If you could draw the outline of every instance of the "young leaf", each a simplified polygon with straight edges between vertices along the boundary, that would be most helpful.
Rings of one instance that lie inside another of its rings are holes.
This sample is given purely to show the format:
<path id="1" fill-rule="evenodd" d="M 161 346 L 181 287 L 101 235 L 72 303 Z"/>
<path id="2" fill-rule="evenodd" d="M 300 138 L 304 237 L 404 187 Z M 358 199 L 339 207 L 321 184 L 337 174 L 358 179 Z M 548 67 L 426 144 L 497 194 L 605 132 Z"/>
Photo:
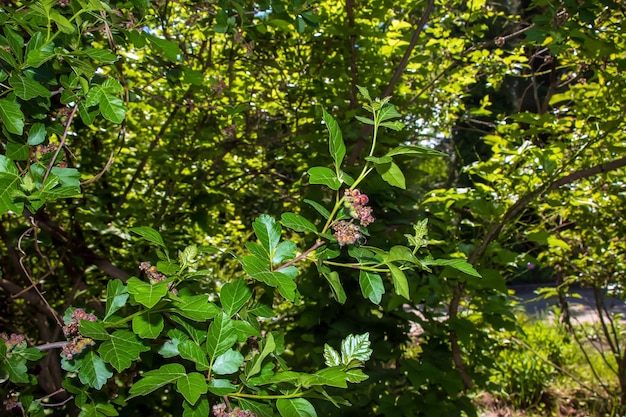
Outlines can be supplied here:
<path id="1" fill-rule="evenodd" d="M 208 389 L 205 377 L 201 374 L 196 372 L 191 372 L 180 377 L 177 381 L 177 389 L 190 404 L 195 404 L 202 395 L 206 393 Z"/>
<path id="2" fill-rule="evenodd" d="M 237 340 L 237 336 L 234 330 L 230 317 L 223 313 L 216 316 L 214 320 L 209 327 L 207 334 L 207 341 L 206 345 L 207 353 L 213 361 L 218 356 L 230 349 Z"/>
<path id="3" fill-rule="evenodd" d="M 318 233 L 315 225 L 302 216 L 298 214 L 294 213 L 282 213 L 281 218 L 282 225 L 286 227 L 294 230 L 298 232 L 307 232 Z"/>
<path id="4" fill-rule="evenodd" d="M 329 147 L 330 153 L 333 158 L 337 173 L 340 171 L 341 164 L 345 156 L 346 150 L 341 131 L 335 119 L 324 109 L 322 109 L 323 113 L 323 119 L 329 132 Z"/>
<path id="5" fill-rule="evenodd" d="M 328 168 L 324 167 L 313 167 L 307 171 L 310 177 L 308 181 L 312 184 L 320 184 L 325 185 L 334 190 L 338 190 L 341 186 L 341 181 L 337 178 L 337 174 Z"/>
<path id="6" fill-rule="evenodd" d="M 378 117 L 379 122 L 383 122 L 390 119 L 397 118 L 403 116 L 398 112 L 397 112 L 394 106 L 390 104 L 383 106 L 380 111 Z"/>
<path id="7" fill-rule="evenodd" d="M 137 338 L 135 334 L 126 330 L 118 330 L 110 335 L 110 339 L 106 341 L 99 347 L 98 352 L 103 359 L 110 364 L 119 372 L 130 367 L 133 361 L 137 360 L 142 352 L 150 350 L 148 346 L 143 345 Z"/>
<path id="8" fill-rule="evenodd" d="M 359 282 L 360 286 L 363 296 L 369 299 L 372 303 L 379 304 L 385 291 L 384 286 L 382 279 L 378 274 L 374 274 L 363 270 L 361 270 L 359 276 Z"/>
<path id="9" fill-rule="evenodd" d="M 310 402 L 304 398 L 286 399 L 277 399 L 276 406 L 281 416 L 282 417 L 317 417 L 316 411 Z"/>
<path id="10" fill-rule="evenodd" d="M 369 333 L 365 333 L 360 335 L 350 335 L 341 342 L 341 360 L 343 365 L 349 368 L 356 366 L 360 366 L 361 364 L 369 359 L 372 353 L 372 349 L 370 349 Z"/>
<path id="11" fill-rule="evenodd" d="M 168 282 L 161 282 L 154 284 L 144 282 L 132 276 L 127 282 L 127 287 L 128 293 L 133 295 L 136 301 L 148 308 L 152 308 L 167 294 L 168 288 Z"/>
<path id="12" fill-rule="evenodd" d="M 324 347 L 324 357 L 326 366 L 330 367 L 337 366 L 341 365 L 341 359 L 339 354 L 337 351 L 327 344 L 325 344 Z"/>
<path id="13" fill-rule="evenodd" d="M 249 300 L 252 294 L 245 280 L 240 279 L 234 282 L 225 284 L 220 291 L 220 299 L 223 309 L 227 316 L 231 317 L 238 312 L 243 305 Z"/>
<path id="14" fill-rule="evenodd" d="M 266 214 L 261 214 L 253 223 L 253 228 L 258 239 L 271 258 L 275 248 L 280 240 L 281 226 L 274 218 Z"/>
<path id="15" fill-rule="evenodd" d="M 371 98 L 369 92 L 366 87 L 363 87 L 358 85 L 356 86 L 360 93 L 367 101 L 371 101 Z"/>
<path id="16" fill-rule="evenodd" d="M 113 372 L 109 370 L 105 362 L 97 355 L 92 351 L 88 351 L 84 357 L 78 375 L 81 382 L 94 388 L 100 390 L 111 376 L 113 376 Z"/>

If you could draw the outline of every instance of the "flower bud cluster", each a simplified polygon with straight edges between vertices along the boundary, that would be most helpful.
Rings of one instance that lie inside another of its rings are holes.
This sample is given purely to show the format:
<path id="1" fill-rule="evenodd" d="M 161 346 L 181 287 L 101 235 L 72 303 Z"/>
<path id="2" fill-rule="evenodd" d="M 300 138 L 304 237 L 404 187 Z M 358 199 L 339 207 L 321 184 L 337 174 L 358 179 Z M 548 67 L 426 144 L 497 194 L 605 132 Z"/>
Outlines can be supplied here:
<path id="1" fill-rule="evenodd" d="M 167 276 L 163 274 L 158 272 L 156 267 L 151 265 L 149 262 L 145 261 L 140 264 L 139 269 L 145 273 L 148 277 L 151 284 L 153 285 L 163 281 L 167 280 Z M 178 291 L 173 287 L 174 283 L 170 283 L 168 288 L 173 294 L 177 295 Z"/>
<path id="2" fill-rule="evenodd" d="M 357 242 L 362 236 L 359 225 L 354 223 L 355 220 L 359 222 L 360 226 L 365 227 L 374 222 L 374 218 L 372 215 L 372 208 L 366 205 L 369 201 L 368 195 L 363 194 L 357 189 L 352 190 L 347 189 L 344 193 L 344 207 L 352 218 L 350 221 L 341 220 L 333 222 L 332 227 L 335 236 L 340 246 Z"/>
<path id="3" fill-rule="evenodd" d="M 0 339 L 3 340 L 7 348 L 8 352 L 16 346 L 21 344 L 25 341 L 25 337 L 20 334 L 12 333 L 9 337 L 6 333 L 2 332 L 1 334 L 0 332 Z"/>
<path id="4" fill-rule="evenodd" d="M 82 336 L 79 330 L 80 322 L 84 320 L 94 322 L 98 320 L 95 315 L 86 312 L 79 308 L 70 313 L 70 321 L 63 326 L 63 332 L 66 338 L 70 339 L 66 345 L 62 348 L 62 352 L 67 359 L 72 360 L 73 356 L 79 353 L 88 346 L 95 344 L 94 340 L 90 338 Z"/>
<path id="5" fill-rule="evenodd" d="M 257 417 L 256 414 L 248 410 L 242 410 L 238 407 L 236 407 L 231 411 L 227 411 L 227 407 L 226 404 L 220 403 L 212 407 L 212 412 L 215 417 Z"/>

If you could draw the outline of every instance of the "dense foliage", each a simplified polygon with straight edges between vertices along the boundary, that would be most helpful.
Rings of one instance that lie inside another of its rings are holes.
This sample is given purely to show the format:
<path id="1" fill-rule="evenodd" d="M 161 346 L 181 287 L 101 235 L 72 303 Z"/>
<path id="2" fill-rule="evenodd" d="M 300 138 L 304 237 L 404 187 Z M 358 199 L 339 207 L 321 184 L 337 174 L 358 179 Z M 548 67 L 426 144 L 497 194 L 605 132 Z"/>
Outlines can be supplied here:
<path id="1" fill-rule="evenodd" d="M 607 0 L 594 2 L 378 1 L 156 1 L 44 0 L 0 3 L 0 269 L 1 307 L 0 386 L 4 410 L 17 415 L 101 415 L 274 415 L 473 415 L 476 411 L 467 394 L 492 387 L 509 357 L 532 358 L 522 347 L 508 357 L 495 334 L 516 327 L 506 288 L 507 281 L 540 279 L 557 285 L 553 292 L 563 297 L 573 285 L 588 285 L 595 288 L 602 325 L 598 334 L 615 364 L 613 377 L 601 383 L 613 410 L 626 406 L 626 348 L 617 323 L 602 303 L 607 290 L 624 299 L 624 104 L 626 43 L 622 34 L 624 4 Z M 537 375 L 551 375 L 552 370 L 541 364 Z"/>

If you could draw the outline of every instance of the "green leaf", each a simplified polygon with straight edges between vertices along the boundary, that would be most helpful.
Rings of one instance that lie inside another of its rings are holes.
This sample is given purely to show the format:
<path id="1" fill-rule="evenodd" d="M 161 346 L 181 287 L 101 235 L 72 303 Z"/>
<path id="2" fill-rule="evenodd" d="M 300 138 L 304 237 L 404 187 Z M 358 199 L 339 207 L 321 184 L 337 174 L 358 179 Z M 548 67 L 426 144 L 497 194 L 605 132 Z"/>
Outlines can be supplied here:
<path id="1" fill-rule="evenodd" d="M 162 314 L 146 313 L 133 317 L 132 324 L 132 328 L 134 333 L 141 338 L 148 339 L 156 339 L 164 328 L 164 320 Z"/>
<path id="2" fill-rule="evenodd" d="M 246 376 L 248 378 L 252 377 L 260 372 L 261 370 L 263 360 L 276 349 L 276 344 L 272 333 L 267 333 L 263 347 L 261 353 L 253 359 L 253 365 L 248 372 Z"/>
<path id="3" fill-rule="evenodd" d="M 394 287 L 397 294 L 402 296 L 406 298 L 406 299 L 410 299 L 409 292 L 408 282 L 404 273 L 401 269 L 394 265 L 390 263 L 386 264 L 390 271 Z"/>
<path id="4" fill-rule="evenodd" d="M 272 407 L 268 404 L 241 398 L 237 400 L 239 405 L 240 409 L 245 410 L 249 410 L 255 414 L 259 417 L 274 417 L 274 413 Z"/>
<path id="5" fill-rule="evenodd" d="M 202 349 L 195 341 L 188 339 L 183 341 L 179 342 L 177 348 L 180 355 L 183 359 L 189 360 L 195 363 L 197 371 L 204 371 L 210 368 L 206 353 Z"/>
<path id="6" fill-rule="evenodd" d="M 232 384 L 229 379 L 214 379 L 209 382 L 208 386 L 208 390 L 214 395 L 223 396 L 237 391 L 237 386 Z"/>
<path id="7" fill-rule="evenodd" d="M 95 340 L 109 340 L 110 336 L 105 327 L 103 322 L 97 321 L 93 322 L 88 320 L 81 320 L 79 326 L 79 331 L 81 335 L 91 338 Z"/>
<path id="8" fill-rule="evenodd" d="M 346 370 L 346 372 L 347 380 L 352 383 L 359 383 L 368 379 L 369 377 L 365 374 L 359 369 L 348 369 L 350 370 Z"/>
<path id="9" fill-rule="evenodd" d="M 356 85 L 356 86 L 360 93 L 367 101 L 371 101 L 371 98 L 369 92 L 367 88 L 362 86 Z"/>
<path id="10" fill-rule="evenodd" d="M 282 225 L 286 227 L 294 230 L 298 232 L 307 232 L 318 233 L 315 225 L 302 216 L 298 214 L 294 213 L 282 213 L 281 218 Z"/>
<path id="11" fill-rule="evenodd" d="M 129 294 L 133 295 L 136 301 L 148 308 L 154 307 L 167 293 L 169 283 L 164 281 L 154 284 L 144 282 L 132 276 L 127 282 L 127 289 Z"/>
<path id="12" fill-rule="evenodd" d="M 362 123 L 370 125 L 375 125 L 375 122 L 371 119 L 365 117 L 359 116 L 355 116 L 356 119 Z"/>
<path id="13" fill-rule="evenodd" d="M 51 95 L 50 91 L 38 82 L 30 78 L 24 77 L 20 75 L 12 75 L 9 79 L 9 83 L 13 88 L 16 96 L 27 101 L 37 97 L 49 98 Z"/>
<path id="14" fill-rule="evenodd" d="M 217 315 L 209 327 L 207 334 L 207 341 L 206 346 L 207 352 L 212 360 L 215 360 L 217 356 L 222 354 L 232 347 L 237 340 L 237 336 L 232 324 L 230 317 L 224 313 Z"/>
<path id="15" fill-rule="evenodd" d="M 88 351 L 82 360 L 82 364 L 78 375 L 81 382 L 98 390 L 102 388 L 109 378 L 113 376 L 113 372 L 109 370 L 105 362 L 97 355 L 92 351 Z"/>
<path id="16" fill-rule="evenodd" d="M 253 223 L 253 228 L 258 239 L 263 247 L 267 252 L 271 260 L 274 250 L 280 241 L 281 225 L 272 217 L 266 214 L 262 214 L 261 216 L 257 217 Z"/>
<path id="17" fill-rule="evenodd" d="M 168 60 L 172 62 L 177 62 L 180 56 L 182 56 L 182 52 L 178 46 L 174 43 L 168 40 L 159 38 L 145 32 L 144 31 L 143 35 L 156 49 L 160 50 L 164 53 Z"/>
<path id="18" fill-rule="evenodd" d="M 382 179 L 391 185 L 405 190 L 406 186 L 405 178 L 399 167 L 393 162 L 390 163 L 375 165 L 377 171 L 381 175 Z"/>
<path id="19" fill-rule="evenodd" d="M 343 160 L 345 156 L 346 150 L 341 131 L 335 119 L 324 109 L 322 109 L 324 122 L 329 132 L 329 147 L 330 153 L 333 158 L 337 173 L 339 172 Z"/>
<path id="20" fill-rule="evenodd" d="M 434 260 L 430 259 L 427 259 L 422 261 L 425 265 L 440 266 L 446 266 L 450 267 L 467 274 L 475 277 L 482 278 L 482 276 L 475 270 L 473 266 L 463 259 L 438 259 Z"/>
<path id="21" fill-rule="evenodd" d="M 183 402 L 183 417 L 206 417 L 210 415 L 210 407 L 207 398 L 202 398 L 200 401 L 193 405 L 191 405 L 188 401 Z"/>
<path id="22" fill-rule="evenodd" d="M 130 367 L 133 361 L 139 359 L 140 353 L 151 349 L 147 346 L 143 345 L 137 338 L 135 334 L 126 330 L 117 330 L 111 335 L 109 340 L 105 342 L 99 347 L 98 351 L 101 357 L 108 363 L 109 363 L 119 372 Z"/>
<path id="23" fill-rule="evenodd" d="M 331 272 L 323 274 L 326 279 L 330 285 L 333 292 L 334 297 L 339 303 L 344 304 L 347 299 L 346 295 L 340 280 L 339 275 L 335 270 Z"/>
<path id="24" fill-rule="evenodd" d="M 317 379 L 316 384 L 335 387 L 340 388 L 347 388 L 347 376 L 345 372 L 342 367 L 329 367 L 317 371 L 312 375 Z"/>
<path id="25" fill-rule="evenodd" d="M 28 370 L 25 364 L 25 360 L 15 356 L 5 358 L 2 364 L 4 369 L 7 373 L 10 381 L 17 384 L 21 384 L 28 383 Z"/>
<path id="26" fill-rule="evenodd" d="M 370 349 L 369 333 L 365 333 L 360 335 L 350 335 L 341 342 L 341 359 L 343 366 L 349 367 L 358 366 L 369 359 L 372 353 L 372 349 Z"/>
<path id="27" fill-rule="evenodd" d="M 279 412 L 282 417 L 317 417 L 316 411 L 312 405 L 309 401 L 303 398 L 289 399 L 281 399 L 276 400 L 276 406 Z"/>
<path id="28" fill-rule="evenodd" d="M 393 160 L 390 156 L 384 155 L 386 156 L 380 157 L 368 156 L 364 158 L 367 161 L 372 162 L 375 164 L 386 164 L 392 162 Z"/>
<path id="29" fill-rule="evenodd" d="M 313 167 L 307 171 L 310 177 L 308 181 L 312 184 L 320 184 L 325 185 L 334 190 L 338 190 L 341 186 L 341 181 L 337 178 L 337 174 L 328 168 L 324 167 Z"/>
<path id="30" fill-rule="evenodd" d="M 209 320 L 213 318 L 220 313 L 220 309 L 214 303 L 210 303 L 207 295 L 198 294 L 193 296 L 184 296 L 180 295 L 177 300 L 171 303 L 178 309 L 178 313 L 184 317 L 188 318 L 195 321 L 202 322 Z"/>
<path id="31" fill-rule="evenodd" d="M 47 134 L 44 123 L 34 123 L 29 130 L 28 139 L 27 143 L 32 146 L 38 145 L 42 143 L 46 140 Z"/>
<path id="32" fill-rule="evenodd" d="M 297 248 L 296 244 L 292 241 L 282 241 L 277 247 L 273 255 L 272 264 L 278 265 L 286 261 L 294 259 Z"/>
<path id="33" fill-rule="evenodd" d="M 318 203 L 314 201 L 308 199 L 304 199 L 304 202 L 310 205 L 320 214 L 327 220 L 330 216 L 330 212 L 325 207 Z"/>
<path id="34" fill-rule="evenodd" d="M 107 320 L 110 316 L 121 308 L 125 305 L 129 295 L 126 288 L 122 282 L 118 279 L 108 280 L 107 287 L 106 305 L 105 312 L 105 316 L 103 320 Z"/>
<path id="35" fill-rule="evenodd" d="M 214 362 L 212 368 L 213 373 L 220 375 L 224 375 L 231 374 L 237 372 L 244 362 L 244 358 L 242 354 L 236 350 L 230 349 L 225 352 L 217 357 Z"/>
<path id="36" fill-rule="evenodd" d="M 386 122 L 380 123 L 380 125 L 378 126 L 385 127 L 386 127 L 396 131 L 401 131 L 405 127 L 404 123 L 403 123 L 399 121 L 394 121 L 392 122 Z"/>
<path id="37" fill-rule="evenodd" d="M 447 156 L 447 154 L 441 152 L 427 147 L 410 145 L 401 145 L 391 150 L 386 154 L 387 156 L 404 155 L 409 155 L 429 157 L 437 156 L 438 157 Z"/>
<path id="38" fill-rule="evenodd" d="M 88 49 L 84 51 L 88 56 L 98 62 L 107 63 L 111 63 L 117 61 L 118 57 L 109 50 L 107 49 Z"/>
<path id="39" fill-rule="evenodd" d="M 186 374 L 185 368 L 180 364 L 173 363 L 164 365 L 158 369 L 149 371 L 144 373 L 142 378 L 133 384 L 129 391 L 130 395 L 126 400 L 139 396 L 144 396 L 170 383 L 173 383 Z"/>
<path id="40" fill-rule="evenodd" d="M 22 135 L 24 126 L 24 115 L 20 109 L 17 103 L 10 101 L 6 99 L 0 99 L 0 118 L 7 131 L 14 134 L 18 135 Z"/>
<path id="41" fill-rule="evenodd" d="M 123 101 L 119 98 L 109 94 L 102 94 L 99 101 L 99 108 L 104 118 L 114 123 L 119 124 L 125 119 L 126 111 L 125 105 Z"/>
<path id="42" fill-rule="evenodd" d="M 190 404 L 195 404 L 201 396 L 207 392 L 208 388 L 205 378 L 202 374 L 195 372 L 191 372 L 180 377 L 177 381 L 177 389 Z"/>
<path id="43" fill-rule="evenodd" d="M 230 317 L 237 313 L 240 309 L 250 298 L 252 294 L 245 280 L 240 279 L 232 283 L 225 284 L 220 291 L 220 300 L 225 313 Z"/>
<path id="44" fill-rule="evenodd" d="M 386 120 L 401 117 L 403 116 L 398 112 L 396 110 L 394 106 L 390 104 L 383 106 L 378 115 L 378 121 L 383 122 Z"/>
<path id="45" fill-rule="evenodd" d="M 290 277 L 284 273 L 286 269 L 282 269 L 277 272 L 273 272 L 272 275 L 276 283 L 276 287 L 277 287 L 281 295 L 287 300 L 292 302 L 296 302 L 297 290 L 297 286 L 293 278 Z"/>
<path id="46" fill-rule="evenodd" d="M 362 270 L 361 269 L 359 276 L 359 282 L 360 286 L 363 296 L 367 298 L 372 302 L 376 304 L 380 303 L 382 299 L 382 296 L 385 292 L 383 281 L 381 277 L 377 274 L 372 273 Z"/>
<path id="47" fill-rule="evenodd" d="M 20 143 L 9 142 L 6 146 L 6 156 L 11 159 L 15 161 L 25 161 L 30 157 L 29 151 L 30 149 L 29 145 Z"/>
<path id="48" fill-rule="evenodd" d="M 341 365 L 341 359 L 340 355 L 337 351 L 327 344 L 325 344 L 324 347 L 324 354 L 323 354 L 325 361 L 326 366 L 330 367 L 337 366 Z"/>
<path id="49" fill-rule="evenodd" d="M 163 248 L 166 249 L 165 244 L 160 234 L 154 229 L 150 227 L 146 226 L 136 227 L 130 229 L 130 231 L 140 236 L 144 239 L 150 242 L 154 243 Z"/>

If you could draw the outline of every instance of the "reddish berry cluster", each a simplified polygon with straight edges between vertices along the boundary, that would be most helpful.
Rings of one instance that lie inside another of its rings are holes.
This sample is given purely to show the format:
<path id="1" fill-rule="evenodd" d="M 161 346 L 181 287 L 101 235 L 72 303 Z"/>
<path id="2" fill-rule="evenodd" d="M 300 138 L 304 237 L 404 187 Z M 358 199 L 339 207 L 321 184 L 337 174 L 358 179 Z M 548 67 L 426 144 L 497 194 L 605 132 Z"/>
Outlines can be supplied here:
<path id="1" fill-rule="evenodd" d="M 167 276 L 158 272 L 156 267 L 151 265 L 149 262 L 144 261 L 140 264 L 139 269 L 145 273 L 148 277 L 152 285 L 156 284 L 163 281 L 167 280 Z M 168 288 L 173 294 L 177 295 L 178 291 L 173 287 L 174 283 L 170 283 Z"/>
<path id="2" fill-rule="evenodd" d="M 86 312 L 79 308 L 70 313 L 70 321 L 63 326 L 63 331 L 66 338 L 70 339 L 66 345 L 62 348 L 62 352 L 67 359 L 72 360 L 73 356 L 81 352 L 86 346 L 93 345 L 96 343 L 92 339 L 81 335 L 79 330 L 80 322 L 84 320 L 95 322 L 97 319 L 95 315 Z"/>
<path id="3" fill-rule="evenodd" d="M 372 208 L 366 205 L 369 201 L 368 195 L 363 194 L 357 189 L 352 190 L 347 189 L 344 194 L 344 207 L 352 218 L 350 221 L 341 220 L 333 222 L 332 227 L 334 231 L 334 235 L 341 247 L 347 244 L 353 244 L 362 238 L 359 226 L 353 222 L 357 219 L 361 227 L 366 227 L 375 221 L 372 215 Z"/>
<path id="4" fill-rule="evenodd" d="M 6 333 L 2 332 L 4 333 L 0 333 L 0 339 L 3 340 L 7 348 L 8 352 L 16 346 L 21 344 L 25 341 L 25 337 L 20 334 L 12 333 L 9 337 Z"/>
<path id="5" fill-rule="evenodd" d="M 257 417 L 257 415 L 248 410 L 241 410 L 240 408 L 236 407 L 230 411 L 227 411 L 227 407 L 226 404 L 221 403 L 213 406 L 212 409 L 213 415 L 216 417 Z"/>

